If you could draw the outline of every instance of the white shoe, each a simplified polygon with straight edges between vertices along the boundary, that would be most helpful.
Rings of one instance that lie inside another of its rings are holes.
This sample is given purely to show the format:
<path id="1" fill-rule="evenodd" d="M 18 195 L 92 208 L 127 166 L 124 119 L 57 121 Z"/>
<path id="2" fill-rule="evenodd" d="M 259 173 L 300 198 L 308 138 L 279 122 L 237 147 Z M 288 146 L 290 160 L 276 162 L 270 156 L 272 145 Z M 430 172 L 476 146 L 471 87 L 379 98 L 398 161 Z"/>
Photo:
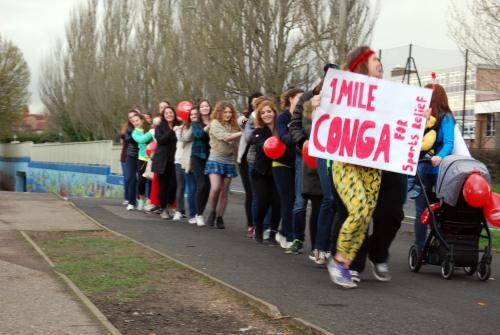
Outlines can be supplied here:
<path id="1" fill-rule="evenodd" d="M 280 246 L 283 240 L 286 241 L 286 238 L 278 232 L 275 234 L 275 238 L 276 242 L 280 244 Z"/>
<path id="2" fill-rule="evenodd" d="M 173 220 L 175 221 L 179 221 L 181 219 L 182 215 L 180 212 L 176 211 L 175 212 L 173 216 Z"/>
<path id="3" fill-rule="evenodd" d="M 139 211 L 145 210 L 144 209 L 144 200 L 138 200 L 137 209 Z"/>
<path id="4" fill-rule="evenodd" d="M 200 227 L 205 226 L 205 223 L 202 215 L 196 215 L 196 218 L 195 216 L 197 226 Z"/>
<path id="5" fill-rule="evenodd" d="M 127 211 L 131 211 L 136 209 L 134 205 L 130 204 L 128 204 L 126 208 Z"/>
<path id="6" fill-rule="evenodd" d="M 160 217 L 161 219 L 166 220 L 170 220 L 171 218 L 171 217 L 166 209 L 165 209 L 161 212 Z"/>
<path id="7" fill-rule="evenodd" d="M 263 233 L 263 238 L 264 240 L 268 240 L 270 237 L 270 235 L 271 229 L 266 229 Z"/>
<path id="8" fill-rule="evenodd" d="M 389 270 L 388 263 L 377 263 L 377 264 L 370 261 L 370 263 L 372 266 L 372 272 L 375 278 L 380 281 L 383 282 L 389 282 L 391 279 L 390 271 Z"/>
<path id="9" fill-rule="evenodd" d="M 125 206 L 129 204 L 128 200 L 124 200 L 122 203 L 122 205 L 126 205 Z"/>
<path id="10" fill-rule="evenodd" d="M 191 217 L 193 218 L 189 218 L 188 223 L 191 224 L 196 224 L 197 222 L 197 221 L 196 217 Z"/>
<path id="11" fill-rule="evenodd" d="M 355 283 L 359 283 L 361 280 L 359 272 L 354 270 L 349 270 L 349 272 L 351 276 L 352 281 Z"/>

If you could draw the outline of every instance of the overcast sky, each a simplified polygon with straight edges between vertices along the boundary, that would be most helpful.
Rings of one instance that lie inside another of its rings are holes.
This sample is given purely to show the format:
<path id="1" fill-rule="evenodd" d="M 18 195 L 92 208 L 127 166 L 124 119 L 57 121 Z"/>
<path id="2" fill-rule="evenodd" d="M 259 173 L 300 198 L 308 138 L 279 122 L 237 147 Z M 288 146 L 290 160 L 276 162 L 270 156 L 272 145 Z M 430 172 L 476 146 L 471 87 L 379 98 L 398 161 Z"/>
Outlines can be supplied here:
<path id="1" fill-rule="evenodd" d="M 29 65 L 32 76 L 30 87 L 32 94 L 30 107 L 32 111 L 38 113 L 44 110 L 38 95 L 39 70 L 41 61 L 54 44 L 56 38 L 64 36 L 64 27 L 72 7 L 85 0 L 0 0 L 0 34 L 15 43 L 21 50 Z M 373 35 L 372 46 L 377 49 L 384 49 L 382 59 L 398 54 L 397 60 L 407 53 L 407 48 L 391 49 L 400 46 L 406 46 L 411 43 L 422 47 L 442 49 L 456 49 L 456 45 L 449 37 L 446 17 L 451 1 L 464 8 L 466 0 L 380 0 L 380 11 Z M 375 4 L 376 0 L 370 0 Z"/>

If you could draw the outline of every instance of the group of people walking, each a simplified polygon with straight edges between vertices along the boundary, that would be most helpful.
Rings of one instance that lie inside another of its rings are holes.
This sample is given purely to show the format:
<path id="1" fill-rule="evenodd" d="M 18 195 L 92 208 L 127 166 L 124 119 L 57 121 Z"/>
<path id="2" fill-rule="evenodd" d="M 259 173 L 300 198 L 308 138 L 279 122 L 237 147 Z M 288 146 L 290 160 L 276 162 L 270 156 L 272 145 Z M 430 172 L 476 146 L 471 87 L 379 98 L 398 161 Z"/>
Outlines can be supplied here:
<path id="1" fill-rule="evenodd" d="M 233 104 L 227 101 L 218 101 L 213 109 L 208 100 L 203 99 L 190 110 L 185 120 L 179 118 L 174 108 L 166 101 L 160 102 L 158 114 L 155 118 L 138 110 L 131 110 L 120 135 L 123 144 L 122 159 L 127 210 L 141 210 L 149 214 L 158 213 L 162 219 L 180 220 L 187 217 L 188 222 L 201 227 L 206 225 L 220 229 L 225 229 L 224 214 L 227 206 L 231 180 L 240 175 L 245 192 L 246 235 L 258 243 L 280 246 L 289 254 L 302 254 L 307 225 L 312 250 L 309 257 L 314 263 L 327 266 L 332 281 L 341 287 L 350 288 L 358 286 L 367 258 L 371 264 L 373 275 L 380 281 L 391 280 L 388 264 L 390 246 L 404 219 L 403 207 L 407 192 L 407 177 L 401 174 L 318 158 L 315 169 L 304 163 L 303 150 L 308 141 L 314 109 L 320 105 L 321 81 L 313 90 L 305 92 L 297 88 L 288 89 L 281 96 L 279 109 L 274 99 L 257 92 L 249 96 L 247 109 L 239 115 Z M 434 143 L 425 154 L 433 154 L 432 167 L 422 172 L 428 191 L 432 190 L 440 160 L 452 152 L 454 121 L 442 86 L 432 84 L 433 94 L 428 117 L 434 119 L 433 128 L 437 135 Z M 382 78 L 382 65 L 370 47 L 362 46 L 349 53 L 343 70 L 378 78 Z M 272 136 L 277 136 L 286 148 L 280 157 L 272 159 L 266 154 L 265 143 Z M 416 243 L 420 248 L 426 232 L 419 219 L 423 207 L 418 205 L 421 199 L 417 198 Z M 367 237 L 370 221 L 374 224 L 371 235 Z M 306 211 L 310 206 L 311 212 L 306 225 Z M 327 64 L 325 72 L 335 65 Z"/>

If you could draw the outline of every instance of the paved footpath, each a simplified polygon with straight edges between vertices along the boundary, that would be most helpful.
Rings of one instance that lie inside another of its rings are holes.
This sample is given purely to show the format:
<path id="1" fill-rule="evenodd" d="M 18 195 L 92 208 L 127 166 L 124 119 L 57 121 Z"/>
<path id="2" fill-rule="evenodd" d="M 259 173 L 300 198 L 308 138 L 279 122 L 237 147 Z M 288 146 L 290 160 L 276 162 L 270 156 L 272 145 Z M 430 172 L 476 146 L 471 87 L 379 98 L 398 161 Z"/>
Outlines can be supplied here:
<path id="1" fill-rule="evenodd" d="M 65 283 L 53 271 L 43 258 L 37 254 L 30 244 L 23 238 L 20 231 L 89 230 L 99 229 L 70 205 L 54 195 L 4 192 L 0 193 L 0 334 L 11 335 L 17 334 L 28 335 L 34 334 L 47 335 L 61 335 L 65 334 L 86 335 L 97 335 L 106 333 L 101 324 L 82 304 L 80 300 L 76 299 Z"/>
<path id="2" fill-rule="evenodd" d="M 260 245 L 244 236 L 245 220 L 241 195 L 232 194 L 225 219 L 227 228 L 223 230 L 196 227 L 185 222 L 160 221 L 157 217 L 137 212 L 127 212 L 118 199 L 73 199 L 74 203 L 97 221 L 113 230 L 120 232 L 275 305 L 285 314 L 302 318 L 336 334 L 480 334 L 498 334 L 500 327 L 500 284 L 496 277 L 500 278 L 500 255 L 494 255 L 492 280 L 481 282 L 474 277 L 468 277 L 459 269 L 452 280 L 443 280 L 440 275 L 440 267 L 425 265 L 419 274 L 410 273 L 407 268 L 407 253 L 412 240 L 410 225 L 404 224 L 391 250 L 392 255 L 390 263 L 393 280 L 389 283 L 382 283 L 373 279 L 369 269 L 363 273 L 360 288 L 353 290 L 338 289 L 330 282 L 326 269 L 316 266 L 303 255 L 287 255 L 279 248 Z"/>

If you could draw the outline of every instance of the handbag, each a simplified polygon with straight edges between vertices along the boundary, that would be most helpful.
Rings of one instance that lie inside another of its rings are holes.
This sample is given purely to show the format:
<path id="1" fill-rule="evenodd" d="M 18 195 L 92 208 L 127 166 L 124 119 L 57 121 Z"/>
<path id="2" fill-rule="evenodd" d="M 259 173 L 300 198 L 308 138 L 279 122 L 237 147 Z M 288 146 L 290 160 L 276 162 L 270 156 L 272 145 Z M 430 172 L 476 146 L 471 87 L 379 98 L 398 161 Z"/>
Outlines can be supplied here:
<path id="1" fill-rule="evenodd" d="M 152 180 L 153 178 L 154 173 L 152 171 L 152 159 L 151 159 L 147 161 L 147 163 L 145 171 L 143 174 L 143 177 L 149 180 Z"/>

